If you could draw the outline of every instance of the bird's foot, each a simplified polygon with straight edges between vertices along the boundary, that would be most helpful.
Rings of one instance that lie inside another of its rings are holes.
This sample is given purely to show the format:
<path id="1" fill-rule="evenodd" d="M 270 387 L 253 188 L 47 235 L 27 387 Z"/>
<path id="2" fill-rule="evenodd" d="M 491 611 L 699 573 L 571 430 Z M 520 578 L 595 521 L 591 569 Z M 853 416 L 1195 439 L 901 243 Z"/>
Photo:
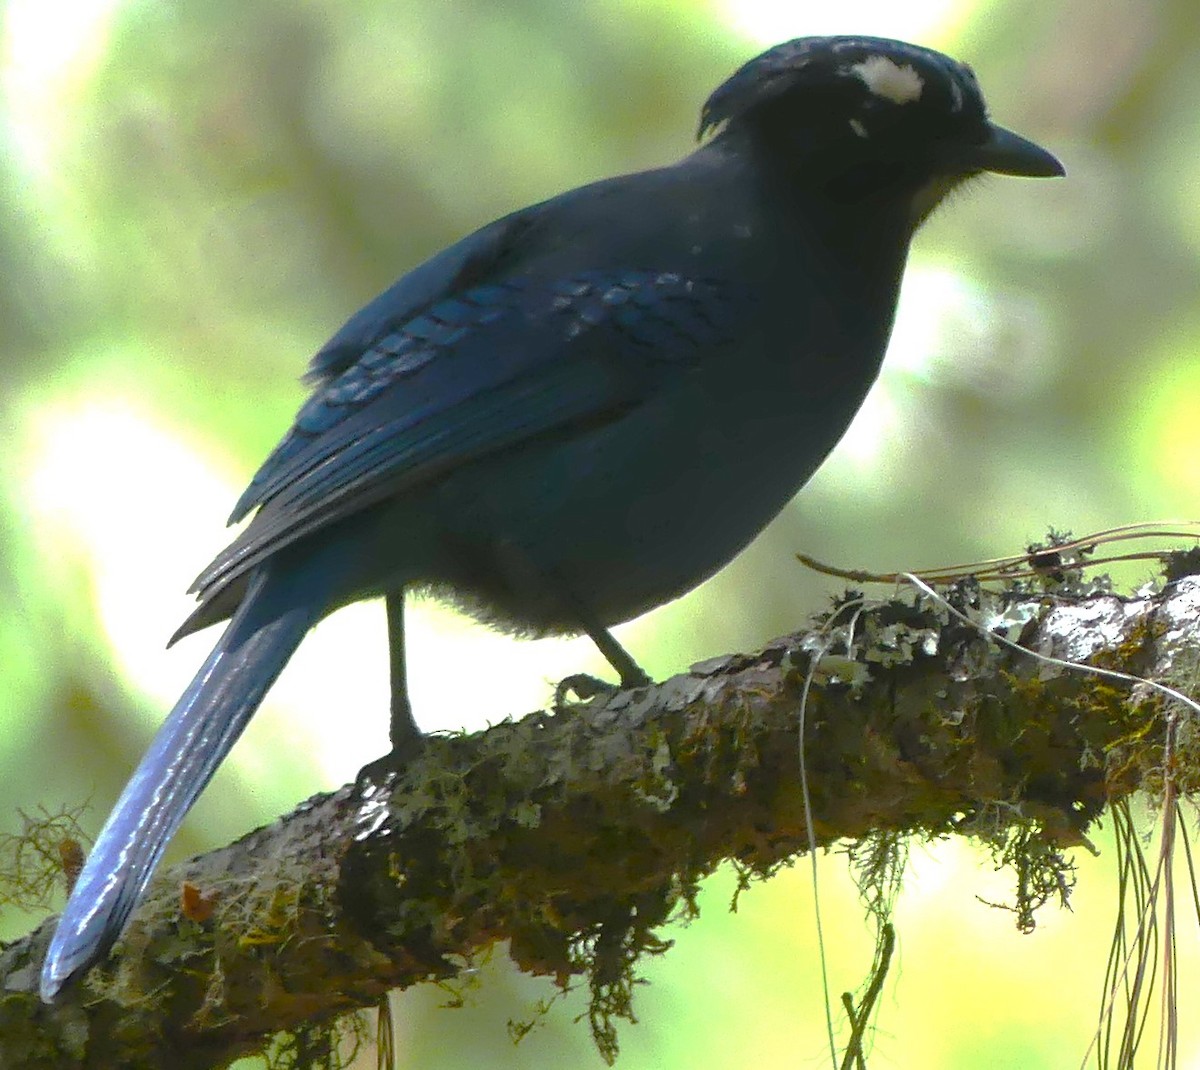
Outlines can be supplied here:
<path id="1" fill-rule="evenodd" d="M 394 741 L 390 751 L 363 766 L 359 771 L 355 779 L 356 786 L 361 790 L 369 786 L 380 786 L 386 784 L 392 776 L 400 771 L 422 752 L 424 744 L 424 736 L 418 733 L 403 736 L 398 741 Z"/>
<path id="2" fill-rule="evenodd" d="M 561 712 L 574 703 L 589 702 L 596 698 L 609 696 L 617 692 L 650 685 L 652 681 L 639 670 L 636 677 L 615 684 L 585 673 L 572 674 L 559 682 L 555 689 L 554 707 L 556 712 Z"/>
<path id="3" fill-rule="evenodd" d="M 570 675 L 559 682 L 554 691 L 554 709 L 559 712 L 572 702 L 587 702 L 599 696 L 612 694 L 619 690 L 618 686 L 589 674 L 580 673 Z"/>

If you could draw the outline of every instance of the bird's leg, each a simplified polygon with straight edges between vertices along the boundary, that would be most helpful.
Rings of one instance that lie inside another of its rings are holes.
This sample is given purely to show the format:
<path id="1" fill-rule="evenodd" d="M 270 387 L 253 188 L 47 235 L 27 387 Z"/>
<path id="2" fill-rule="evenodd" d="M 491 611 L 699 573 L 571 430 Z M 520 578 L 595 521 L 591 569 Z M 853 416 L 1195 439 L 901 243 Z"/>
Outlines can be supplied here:
<path id="1" fill-rule="evenodd" d="M 385 778 L 386 774 L 401 767 L 420 750 L 423 736 L 413 717 L 407 686 L 404 620 L 404 588 L 387 593 L 385 600 L 387 622 L 390 689 L 390 712 L 389 735 L 391 748 L 388 753 L 362 767 L 357 778 L 358 782 L 375 781 Z"/>
<path id="2" fill-rule="evenodd" d="M 393 753 L 402 753 L 419 745 L 422 735 L 414 719 L 407 684 L 404 611 L 404 588 L 386 594 L 385 603 L 387 620 L 390 680 L 390 719 L 389 736 Z"/>
<path id="3" fill-rule="evenodd" d="M 652 681 L 609 631 L 603 627 L 593 626 L 584 620 L 583 625 L 586 633 L 620 677 L 622 687 L 627 689 L 648 686 Z"/>
<path id="4" fill-rule="evenodd" d="M 540 565 L 515 540 L 507 539 L 497 545 L 502 568 L 528 589 L 536 591 L 541 600 L 556 602 L 564 620 L 571 621 L 592 640 L 601 653 L 620 677 L 620 688 L 630 689 L 649 685 L 652 681 L 607 629 L 600 624 L 584 602 L 572 593 L 570 586 L 554 569 Z M 570 695 L 583 702 L 616 691 L 618 687 L 589 674 L 580 673 L 567 676 L 555 687 L 555 710 L 564 709 Z"/>
<path id="5" fill-rule="evenodd" d="M 627 689 L 647 686 L 653 682 L 609 631 L 589 620 L 587 614 L 579 612 L 578 617 L 582 628 L 620 677 L 620 688 Z M 565 705 L 568 695 L 572 694 L 584 701 L 618 689 L 613 685 L 588 674 L 573 674 L 560 681 L 555 690 L 555 707 L 560 710 Z"/>

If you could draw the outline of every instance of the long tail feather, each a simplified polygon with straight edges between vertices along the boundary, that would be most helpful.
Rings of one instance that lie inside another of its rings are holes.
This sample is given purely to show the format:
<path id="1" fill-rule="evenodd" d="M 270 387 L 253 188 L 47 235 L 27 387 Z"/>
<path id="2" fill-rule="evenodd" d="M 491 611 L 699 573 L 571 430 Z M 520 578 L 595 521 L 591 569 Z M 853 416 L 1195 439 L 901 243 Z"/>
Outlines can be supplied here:
<path id="1" fill-rule="evenodd" d="M 256 575 L 227 630 L 163 724 L 105 824 L 70 897 L 50 945 L 41 976 L 41 997 L 49 1003 L 66 983 L 100 958 L 118 937 L 174 832 L 252 717 L 266 693 L 306 633 L 323 612 L 326 602 L 311 581 L 316 574 L 324 591 L 330 574 L 307 568 L 303 581 L 294 574 L 277 578 L 267 569 Z"/>

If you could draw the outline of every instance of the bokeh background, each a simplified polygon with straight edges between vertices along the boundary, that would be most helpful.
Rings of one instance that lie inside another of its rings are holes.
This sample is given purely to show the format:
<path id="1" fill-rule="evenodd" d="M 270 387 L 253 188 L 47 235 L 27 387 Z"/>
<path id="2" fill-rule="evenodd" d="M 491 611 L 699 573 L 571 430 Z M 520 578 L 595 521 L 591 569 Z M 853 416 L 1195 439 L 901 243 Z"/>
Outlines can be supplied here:
<path id="1" fill-rule="evenodd" d="M 0 832 L 19 829 L 17 810 L 90 802 L 84 825 L 94 833 L 155 726 L 209 648 L 209 634 L 162 648 L 190 606 L 183 589 L 226 539 L 223 517 L 304 396 L 297 378 L 307 358 L 350 312 L 408 267 L 491 218 L 588 180 L 668 161 L 688 151 L 702 99 L 737 65 L 766 45 L 806 33 L 869 32 L 937 46 L 974 65 L 998 119 L 1061 154 L 1069 181 L 981 180 L 933 217 L 915 247 L 888 364 L 862 416 L 823 471 L 755 546 L 704 588 L 619 632 L 650 672 L 663 676 L 701 658 L 754 646 L 797 625 L 838 587 L 799 568 L 795 550 L 853 568 L 912 568 L 1017 551 L 1051 525 L 1083 532 L 1128 520 L 1194 513 L 1200 474 L 1200 6 L 1193 0 L 586 0 L 358 0 L 7 0 L 0 78 Z M 1083 854 L 1073 914 L 1048 908 L 1030 937 L 976 898 L 1010 899 L 1015 879 L 966 842 L 915 846 L 897 914 L 900 952 L 881 1007 L 871 1067 L 1050 1068 L 1081 1065 L 1094 1029 L 1116 896 L 1110 844 L 1098 860 Z M 810 881 L 806 865 L 752 889 L 730 915 L 731 874 L 709 881 L 698 922 L 673 932 L 678 946 L 646 967 L 637 1025 L 623 1028 L 621 1068 L 827 1066 Z M 176 841 L 174 858 L 212 847 L 345 780 L 386 747 L 383 609 L 364 604 L 335 615 L 310 637 Z M 465 729 L 542 706 L 561 675 L 604 668 L 587 642 L 521 642 L 489 634 L 428 603 L 412 614 L 410 656 L 417 716 L 428 729 Z M 517 1048 L 504 1022 L 528 1017 L 552 986 L 512 973 L 500 948 L 455 1010 L 441 989 L 413 990 L 395 999 L 402 1066 L 600 1067 L 573 995 Z M 820 859 L 820 885 L 834 994 L 857 986 L 870 963 L 870 934 L 839 855 Z M 1195 1022 L 1185 1019 L 1185 1066 L 1200 1066 Z M 15 937 L 37 918 L 8 911 L 0 935 Z"/>

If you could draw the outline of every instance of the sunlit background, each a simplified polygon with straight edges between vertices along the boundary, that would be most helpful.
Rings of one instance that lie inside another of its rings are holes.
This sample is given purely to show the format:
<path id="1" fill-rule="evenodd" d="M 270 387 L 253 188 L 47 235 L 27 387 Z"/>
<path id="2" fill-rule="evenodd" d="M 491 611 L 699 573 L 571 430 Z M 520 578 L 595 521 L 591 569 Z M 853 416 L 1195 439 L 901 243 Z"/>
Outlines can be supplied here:
<path id="1" fill-rule="evenodd" d="M 837 454 L 756 545 L 702 590 L 620 631 L 647 669 L 659 677 L 720 652 L 751 648 L 800 624 L 837 586 L 800 570 L 794 551 L 854 568 L 910 568 L 1012 552 L 1053 526 L 1081 532 L 1133 519 L 1195 514 L 1200 475 L 1200 7 L 1192 0 L 792 0 L 369 0 L 341 6 L 310 0 L 8 0 L 0 72 L 0 434 L 0 830 L 16 831 L 18 809 L 92 801 L 85 825 L 95 832 L 154 728 L 209 648 L 211 633 L 162 649 L 191 604 L 182 591 L 228 537 L 222 519 L 303 398 L 298 376 L 311 352 L 367 297 L 445 243 L 514 208 L 600 176 L 665 162 L 687 152 L 702 99 L 737 65 L 764 46 L 809 33 L 868 32 L 937 46 L 974 65 L 999 120 L 1051 147 L 1068 164 L 1068 182 L 980 181 L 931 220 L 916 245 L 884 377 Z M 1011 897 L 1013 881 L 967 843 L 917 847 L 898 909 L 899 963 L 882 1002 L 871 1067 L 1034 1069 L 1080 1065 L 1093 1032 L 1114 901 L 1111 855 L 1083 859 L 1073 915 L 1046 909 L 1033 936 L 1018 937 L 1011 917 L 976 901 Z M 702 916 L 646 974 L 638 1025 L 623 1029 L 621 1068 L 826 1065 L 809 880 L 799 868 L 749 892 L 730 916 L 731 877 L 710 881 Z M 371 603 L 340 612 L 311 635 L 176 841 L 174 858 L 214 846 L 349 778 L 387 745 L 383 609 Z M 467 728 L 543 706 L 562 675 L 606 669 L 586 641 L 511 641 L 425 603 L 410 616 L 413 700 L 425 728 Z M 498 952 L 460 1010 L 443 1009 L 444 992 L 413 990 L 395 1001 L 403 1066 L 600 1067 L 572 997 L 515 1049 L 504 1021 L 527 1018 L 551 985 L 515 975 Z M 839 856 L 822 859 L 822 895 L 834 993 L 857 986 L 870 963 L 870 936 Z M 37 918 L 9 914 L 0 935 L 17 936 Z"/>

